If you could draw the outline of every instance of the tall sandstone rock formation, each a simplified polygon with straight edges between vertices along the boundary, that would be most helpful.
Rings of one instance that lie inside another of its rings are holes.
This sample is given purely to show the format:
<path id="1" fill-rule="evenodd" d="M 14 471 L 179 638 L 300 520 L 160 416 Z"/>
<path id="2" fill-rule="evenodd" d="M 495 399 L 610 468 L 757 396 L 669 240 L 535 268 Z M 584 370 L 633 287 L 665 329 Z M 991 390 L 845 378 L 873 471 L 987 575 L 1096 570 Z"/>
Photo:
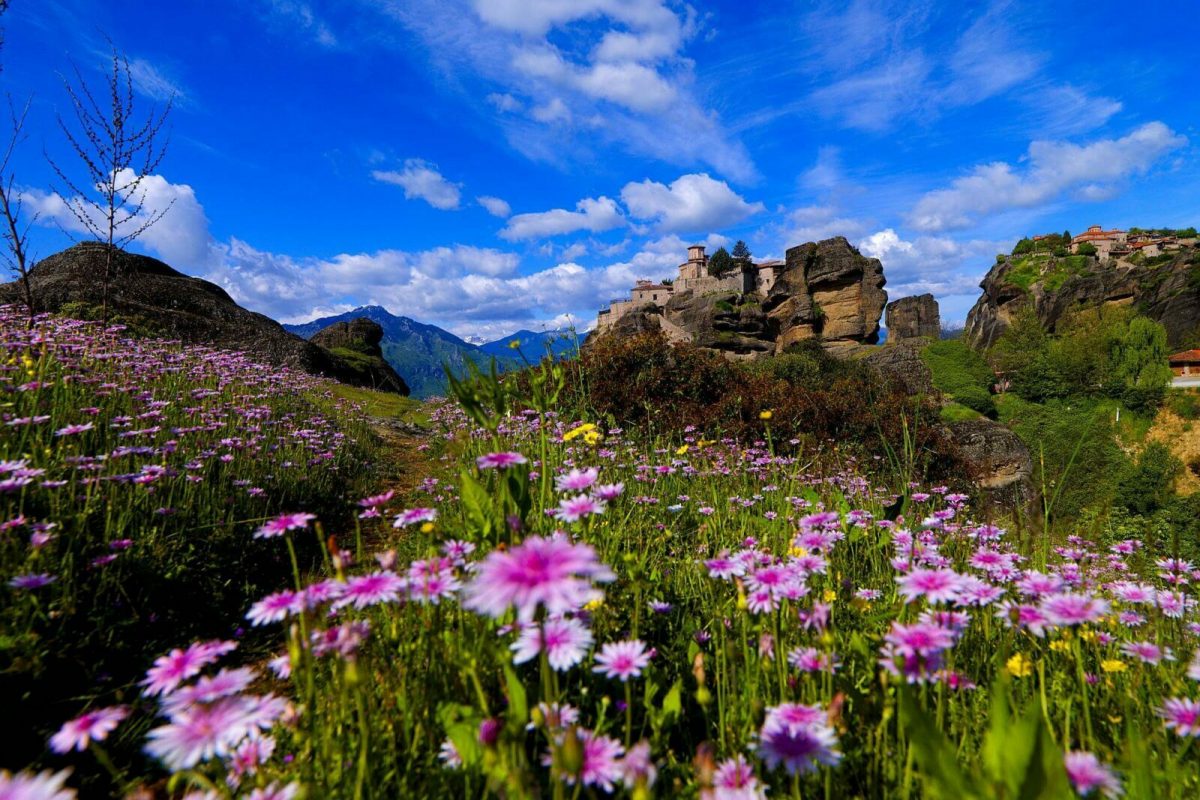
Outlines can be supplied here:
<path id="1" fill-rule="evenodd" d="M 604 335 L 627 336 L 650 330 L 662 330 L 672 341 L 687 341 L 737 359 L 753 359 L 780 353 L 796 342 L 814 338 L 833 353 L 849 353 L 862 345 L 878 343 L 880 318 L 887 300 L 882 264 L 876 259 L 864 257 L 842 236 L 790 248 L 770 290 L 765 296 L 728 291 L 699 294 L 690 290 L 676 292 L 662 309 L 647 303 L 623 315 Z"/>
<path id="2" fill-rule="evenodd" d="M 864 257 L 841 236 L 815 243 L 807 243 L 787 250 L 785 266 L 762 305 L 776 331 L 775 352 L 781 352 L 793 343 L 810 338 L 819 338 L 825 347 L 836 352 L 849 350 L 860 344 L 874 344 L 878 342 L 880 316 L 887 301 L 882 265 L 878 259 Z"/>
<path id="3" fill-rule="evenodd" d="M 885 310 L 885 321 L 889 342 L 893 342 L 922 337 L 937 339 L 941 334 L 940 316 L 938 304 L 932 293 L 901 298 L 888 304 Z"/>

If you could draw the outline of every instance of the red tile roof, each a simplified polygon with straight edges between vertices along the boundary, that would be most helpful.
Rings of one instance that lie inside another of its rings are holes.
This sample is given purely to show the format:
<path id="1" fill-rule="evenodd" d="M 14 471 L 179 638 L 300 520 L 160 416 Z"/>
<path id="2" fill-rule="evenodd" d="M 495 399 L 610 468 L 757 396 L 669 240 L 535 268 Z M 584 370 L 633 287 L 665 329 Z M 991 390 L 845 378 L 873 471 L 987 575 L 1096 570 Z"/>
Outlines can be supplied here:
<path id="1" fill-rule="evenodd" d="M 1193 349 L 1174 354 L 1169 357 L 1169 362 L 1173 364 L 1178 363 L 1200 363 L 1200 349 Z"/>

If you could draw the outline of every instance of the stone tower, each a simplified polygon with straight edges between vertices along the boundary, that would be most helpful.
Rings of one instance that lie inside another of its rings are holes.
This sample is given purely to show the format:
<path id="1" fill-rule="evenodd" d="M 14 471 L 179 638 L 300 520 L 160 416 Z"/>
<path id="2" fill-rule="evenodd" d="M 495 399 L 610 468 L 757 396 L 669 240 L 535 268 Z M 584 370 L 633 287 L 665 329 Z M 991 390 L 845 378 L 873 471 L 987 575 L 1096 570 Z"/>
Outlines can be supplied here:
<path id="1" fill-rule="evenodd" d="M 686 280 L 694 280 L 702 277 L 706 275 L 707 258 L 704 245 L 693 245 L 688 247 L 688 261 L 684 264 L 680 264 L 680 278 Z"/>

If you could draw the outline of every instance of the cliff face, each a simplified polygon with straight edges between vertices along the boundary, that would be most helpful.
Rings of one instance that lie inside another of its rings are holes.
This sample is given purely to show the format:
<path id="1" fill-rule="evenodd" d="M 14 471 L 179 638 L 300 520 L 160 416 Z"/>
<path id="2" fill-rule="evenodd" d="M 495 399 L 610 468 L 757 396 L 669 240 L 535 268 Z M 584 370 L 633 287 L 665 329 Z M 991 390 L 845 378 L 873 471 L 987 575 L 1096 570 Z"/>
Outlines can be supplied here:
<path id="1" fill-rule="evenodd" d="M 964 336 L 974 348 L 990 347 L 1007 327 L 1020 309 L 1030 304 L 1045 327 L 1050 331 L 1070 311 L 1105 306 L 1132 306 L 1141 313 L 1164 324 L 1171 347 L 1183 347 L 1200 328 L 1200 252 L 1193 243 L 1157 257 L 1114 260 L 1079 255 L 1055 258 L 1046 254 L 1006 257 L 995 264 L 981 283 L 982 295 L 968 314 Z"/>
<path id="2" fill-rule="evenodd" d="M 240 307 L 223 289 L 212 283 L 180 273 L 157 259 L 116 250 L 113 254 L 113 272 L 108 291 L 110 318 L 119 318 L 154 335 L 217 348 L 242 351 L 262 363 L 295 369 L 354 383 L 353 373 L 336 355 L 289 332 L 272 319 Z M 97 242 L 84 242 L 41 260 L 29 274 L 37 310 L 97 318 L 102 304 L 106 246 Z M 0 284 L 0 303 L 23 303 L 23 296 L 16 283 Z M 402 382 L 390 390 L 408 394 Z"/>
<path id="3" fill-rule="evenodd" d="M 624 336 L 659 328 L 673 341 L 686 341 L 721 352 L 730 357 L 750 359 L 779 353 L 795 342 L 815 337 L 832 352 L 846 352 L 878 341 L 879 320 L 887 298 L 883 288 L 885 282 L 880 261 L 860 255 L 843 236 L 788 249 L 786 263 L 777 274 L 774 285 L 765 296 L 727 291 L 698 294 L 690 290 L 677 291 L 661 310 L 648 304 L 625 313 L 604 335 Z"/>

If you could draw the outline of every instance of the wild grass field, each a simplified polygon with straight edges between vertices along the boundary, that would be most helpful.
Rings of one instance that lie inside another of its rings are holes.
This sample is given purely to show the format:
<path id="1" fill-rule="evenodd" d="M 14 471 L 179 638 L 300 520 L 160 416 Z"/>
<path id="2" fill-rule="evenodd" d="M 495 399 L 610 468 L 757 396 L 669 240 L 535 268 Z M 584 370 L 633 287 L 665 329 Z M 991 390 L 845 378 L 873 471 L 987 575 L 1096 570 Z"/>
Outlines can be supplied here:
<path id="1" fill-rule="evenodd" d="M 1194 583 L 1200 576 L 1176 538 L 1119 525 L 1047 532 L 1026 517 L 1002 515 L 952 482 L 923 480 L 921 415 L 881 399 L 876 453 L 828 437 L 869 430 L 869 420 L 804 437 L 805 398 L 761 384 L 780 403 L 739 410 L 739 425 L 656 427 L 653 411 L 630 427 L 583 398 L 619 392 L 621 378 L 547 361 L 517 378 L 480 375 L 452 384 L 454 399 L 420 409 L 428 435 L 388 442 L 367 421 L 414 409 L 336 393 L 325 382 L 252 365 L 236 355 L 138 339 L 78 322 L 0 314 L 3 380 L 0 686 L 19 723 L 6 726 L 0 797 L 380 798 L 407 797 L 962 798 L 1195 797 L 1200 790 L 1200 661 Z M 409 479 L 393 481 L 386 462 L 403 456 Z"/>

